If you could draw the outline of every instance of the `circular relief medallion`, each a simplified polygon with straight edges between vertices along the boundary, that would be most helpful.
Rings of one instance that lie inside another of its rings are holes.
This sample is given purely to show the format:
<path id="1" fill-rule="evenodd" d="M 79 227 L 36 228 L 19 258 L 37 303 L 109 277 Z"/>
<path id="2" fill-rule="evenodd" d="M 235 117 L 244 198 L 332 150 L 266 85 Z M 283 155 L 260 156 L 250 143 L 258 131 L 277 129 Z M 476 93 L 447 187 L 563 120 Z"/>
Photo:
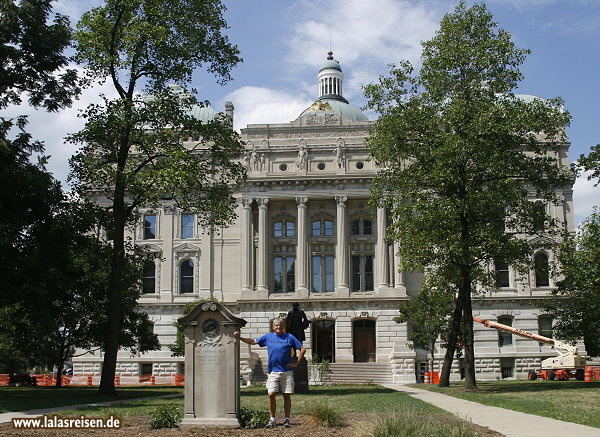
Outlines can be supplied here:
<path id="1" fill-rule="evenodd" d="M 202 324 L 202 330 L 204 334 L 208 337 L 215 337 L 219 335 L 220 331 L 220 325 L 218 321 L 214 319 L 210 318 L 211 319 L 206 319 Z"/>

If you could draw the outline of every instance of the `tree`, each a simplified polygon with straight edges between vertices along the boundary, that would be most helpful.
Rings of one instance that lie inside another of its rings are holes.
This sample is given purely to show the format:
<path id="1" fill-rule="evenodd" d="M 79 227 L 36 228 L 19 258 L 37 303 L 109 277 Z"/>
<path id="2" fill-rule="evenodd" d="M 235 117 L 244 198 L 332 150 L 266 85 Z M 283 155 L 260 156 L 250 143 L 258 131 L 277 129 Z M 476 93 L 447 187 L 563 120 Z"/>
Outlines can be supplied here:
<path id="1" fill-rule="evenodd" d="M 562 279 L 557 283 L 558 287 L 553 293 L 553 298 L 546 302 L 545 309 L 555 317 L 553 331 L 557 338 L 574 342 L 583 338 L 587 354 L 591 356 L 596 356 L 600 354 L 600 326 L 598 322 L 600 318 L 600 212 L 596 211 L 583 222 L 576 236 L 565 236 L 558 252 L 558 257 L 561 268 Z"/>
<path id="2" fill-rule="evenodd" d="M 592 172 L 588 177 L 589 180 L 596 178 L 600 178 L 600 144 L 599 144 L 592 147 L 590 152 L 588 156 L 580 155 L 579 159 L 578 164 L 581 169 L 586 170 Z M 599 182 L 594 185 L 598 185 L 600 182 Z"/>
<path id="3" fill-rule="evenodd" d="M 399 310 L 400 315 L 393 319 L 398 323 L 410 323 L 409 340 L 413 341 L 414 347 L 419 347 L 431 353 L 430 372 L 434 370 L 434 362 L 435 346 L 439 337 L 445 335 L 448 330 L 448 320 L 453 308 L 453 290 L 448 288 L 448 284 L 433 272 L 427 272 L 424 282 L 416 296 L 405 304 L 401 305 Z"/>
<path id="4" fill-rule="evenodd" d="M 241 184 L 245 175 L 244 167 L 232 160 L 240 155 L 243 146 L 225 117 L 219 117 L 205 124 L 193 116 L 192 110 L 197 102 L 191 95 L 168 86 L 172 81 L 182 85 L 190 82 L 194 68 L 206 65 L 222 84 L 230 79 L 230 69 L 239 62 L 237 46 L 231 45 L 222 31 L 227 25 L 222 16 L 224 7 L 219 0 L 166 1 L 162 0 L 107 0 L 105 5 L 91 10 L 83 15 L 76 32 L 77 60 L 86 67 L 88 79 L 102 81 L 108 78 L 119 96 L 115 100 L 104 99 L 103 103 L 90 106 L 84 115 L 86 122 L 84 129 L 71 137 L 71 141 L 82 144 L 82 148 L 72 160 L 72 178 L 78 182 L 79 192 L 98 201 L 102 198 L 114 230 L 106 333 L 103 345 L 105 353 L 99 394 L 115 394 L 114 379 L 120 331 L 120 312 L 125 262 L 125 229 L 136 221 L 138 207 L 168 201 L 197 214 L 201 224 L 210 227 L 228 224 L 234 218 L 234 200 L 230 191 Z M 139 87 L 148 94 L 143 96 L 136 93 Z"/>
<path id="5" fill-rule="evenodd" d="M 460 332 L 465 354 L 465 388 L 476 389 L 473 345 L 472 294 L 495 285 L 490 267 L 497 260 L 522 268 L 530 263 L 531 249 L 524 235 L 540 233 L 539 219 L 545 219 L 545 234 L 553 232 L 555 223 L 529 199 L 534 198 L 548 202 L 556 201 L 555 190 L 566 185 L 573 176 L 558 160 L 558 151 L 565 143 L 564 127 L 569 121 L 569 115 L 561 109 L 561 99 L 525 101 L 512 93 L 522 76 L 518 68 L 529 52 L 515 47 L 506 31 L 498 28 L 484 4 L 475 4 L 469 8 L 461 1 L 454 11 L 444 17 L 434 38 L 423 44 L 422 66 L 418 75 L 407 61 L 391 67 L 391 77 L 381 77 L 378 83 L 365 87 L 368 106 L 381 114 L 368 141 L 368 146 L 376 162 L 382 167 L 372 187 L 373 199 L 384 198 L 391 213 L 390 239 L 399 240 L 403 270 L 423 271 L 430 268 L 443 271 L 449 285 L 455 287 L 455 308 L 449 324 L 448 343 L 440 384 L 447 385 L 457 340 Z"/>

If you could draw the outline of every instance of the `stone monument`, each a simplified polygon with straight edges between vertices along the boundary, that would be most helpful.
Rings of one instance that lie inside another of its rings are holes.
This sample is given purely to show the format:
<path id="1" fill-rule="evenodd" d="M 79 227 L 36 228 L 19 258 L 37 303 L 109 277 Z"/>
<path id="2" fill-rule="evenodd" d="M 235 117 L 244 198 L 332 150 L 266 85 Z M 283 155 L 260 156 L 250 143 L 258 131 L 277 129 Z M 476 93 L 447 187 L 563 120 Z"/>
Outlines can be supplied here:
<path id="1" fill-rule="evenodd" d="M 310 323 L 303 310 L 301 310 L 298 303 L 294 303 L 292 306 L 292 310 L 288 312 L 286 319 L 286 331 L 294 336 L 299 340 L 303 342 L 305 341 L 305 330 L 310 324 Z M 306 393 L 309 391 L 308 382 L 308 368 L 307 361 L 305 358 L 298 366 L 293 369 L 295 387 L 294 391 L 297 393 Z"/>
<path id="2" fill-rule="evenodd" d="M 239 427 L 240 389 L 239 344 L 233 336 L 233 331 L 238 331 L 246 324 L 245 320 L 234 316 L 227 308 L 217 302 L 205 302 L 197 305 L 190 313 L 178 320 L 184 327 L 185 347 L 185 370 L 184 415 L 180 425 L 183 429 L 187 427 L 206 426 Z"/>

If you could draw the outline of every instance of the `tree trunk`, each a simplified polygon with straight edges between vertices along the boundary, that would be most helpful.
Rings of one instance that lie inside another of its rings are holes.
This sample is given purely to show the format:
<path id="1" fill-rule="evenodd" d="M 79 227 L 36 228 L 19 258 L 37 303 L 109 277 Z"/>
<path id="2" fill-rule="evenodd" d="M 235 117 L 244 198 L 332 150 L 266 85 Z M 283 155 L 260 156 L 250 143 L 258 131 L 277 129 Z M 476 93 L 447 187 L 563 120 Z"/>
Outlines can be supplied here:
<path id="1" fill-rule="evenodd" d="M 104 395 L 115 396 L 116 392 L 114 381 L 116 370 L 117 355 L 119 347 L 119 337 L 121 325 L 121 314 L 120 310 L 121 300 L 121 282 L 124 269 L 125 256 L 124 249 L 125 213 L 123 200 L 125 195 L 120 195 L 115 188 L 114 212 L 115 232 L 113 249 L 111 263 L 111 273 L 108 294 L 108 306 L 107 310 L 108 314 L 104 343 L 104 357 L 100 384 L 98 394 Z"/>
<path id="2" fill-rule="evenodd" d="M 57 370 L 55 385 L 56 388 L 61 388 L 62 386 L 62 370 L 64 366 L 64 360 L 61 359 L 57 364 L 56 362 Z"/>
<path id="3" fill-rule="evenodd" d="M 463 315 L 462 322 L 463 340 L 465 355 L 464 361 L 465 365 L 465 375 L 464 386 L 466 390 L 477 390 L 475 372 L 474 347 L 473 323 L 472 314 L 471 287 L 471 281 L 469 275 L 466 273 L 458 293 L 463 295 Z"/>
<path id="4" fill-rule="evenodd" d="M 455 301 L 455 305 L 449 326 L 449 330 L 448 335 L 446 351 L 444 358 L 443 365 L 440 377 L 439 387 L 449 387 L 450 383 L 449 380 L 457 342 L 461 324 L 462 316 L 462 306 L 460 296 Z"/>

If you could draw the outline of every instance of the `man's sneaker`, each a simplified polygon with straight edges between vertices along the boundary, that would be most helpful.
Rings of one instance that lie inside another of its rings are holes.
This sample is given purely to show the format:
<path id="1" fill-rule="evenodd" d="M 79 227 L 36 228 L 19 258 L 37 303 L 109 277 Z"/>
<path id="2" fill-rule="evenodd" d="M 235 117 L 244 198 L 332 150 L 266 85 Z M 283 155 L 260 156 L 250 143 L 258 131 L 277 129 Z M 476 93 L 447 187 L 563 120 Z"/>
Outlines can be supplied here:
<path id="1" fill-rule="evenodd" d="M 283 426 L 287 428 L 291 427 L 292 424 L 291 423 L 290 419 L 286 418 L 283 423 Z"/>
<path id="2" fill-rule="evenodd" d="M 276 426 L 276 420 L 274 419 L 269 419 L 269 422 L 267 423 L 266 428 L 275 428 Z"/>

